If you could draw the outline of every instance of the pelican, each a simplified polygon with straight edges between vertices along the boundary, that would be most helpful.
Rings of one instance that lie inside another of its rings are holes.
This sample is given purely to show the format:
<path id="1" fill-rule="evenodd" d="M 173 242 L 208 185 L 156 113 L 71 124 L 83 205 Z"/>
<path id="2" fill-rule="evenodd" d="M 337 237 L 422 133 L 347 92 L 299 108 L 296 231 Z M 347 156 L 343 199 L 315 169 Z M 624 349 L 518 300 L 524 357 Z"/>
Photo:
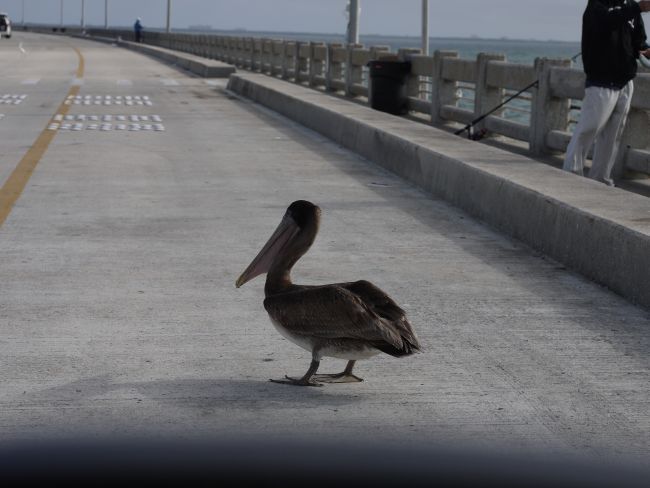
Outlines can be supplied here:
<path id="1" fill-rule="evenodd" d="M 420 344 L 404 312 L 386 293 L 367 281 L 363 281 L 315 286 L 296 285 L 292 283 L 290 273 L 296 262 L 311 248 L 319 229 L 321 211 L 319 207 L 307 201 L 300 200 L 293 203 L 289 206 L 280 224 L 259 253 L 235 283 L 238 288 L 256 277 L 267 273 L 264 306 L 278 332 L 287 339 L 310 352 L 312 359 L 309 369 L 300 379 L 286 376 L 284 380 L 269 380 L 273 382 L 299 386 L 320 386 L 324 383 L 350 383 L 364 381 L 352 373 L 357 360 L 369 358 L 382 352 L 395 357 L 409 356 L 420 350 Z M 339 374 L 316 374 L 323 356 L 348 360 L 345 370 Z"/>

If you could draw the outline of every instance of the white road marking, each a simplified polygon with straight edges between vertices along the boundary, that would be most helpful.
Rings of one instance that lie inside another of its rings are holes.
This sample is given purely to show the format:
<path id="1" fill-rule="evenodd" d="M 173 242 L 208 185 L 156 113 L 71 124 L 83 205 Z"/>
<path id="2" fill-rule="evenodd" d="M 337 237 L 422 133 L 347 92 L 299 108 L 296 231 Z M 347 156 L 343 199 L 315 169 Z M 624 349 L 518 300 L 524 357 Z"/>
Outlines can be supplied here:
<path id="1" fill-rule="evenodd" d="M 74 86 L 82 86 L 84 83 L 84 79 L 82 78 L 76 78 L 76 77 L 72 79 L 71 85 Z"/>
<path id="2" fill-rule="evenodd" d="M 177 80 L 173 79 L 161 79 L 162 84 L 166 86 L 179 86 L 179 82 Z"/>
<path id="3" fill-rule="evenodd" d="M 41 78 L 29 78 L 24 80 L 20 83 L 23 85 L 36 85 L 40 82 Z"/>
<path id="4" fill-rule="evenodd" d="M 117 85 L 120 86 L 129 86 L 133 85 L 133 82 L 131 80 L 125 79 L 120 79 L 122 80 L 117 80 Z"/>
<path id="5" fill-rule="evenodd" d="M 5 94 L 0 97 L 0 104 L 11 105 L 18 105 L 22 103 L 23 101 L 27 99 L 27 95 L 24 94 L 22 95 Z"/>
<path id="6" fill-rule="evenodd" d="M 56 114 L 47 128 L 53 131 L 83 131 L 84 129 L 90 131 L 101 131 L 105 132 L 112 131 L 152 131 L 163 132 L 166 130 L 159 115 L 113 115 L 109 114 L 99 115 L 90 115 L 80 114 L 70 115 Z M 113 124 L 113 121 L 124 122 L 130 120 L 129 124 L 121 123 Z M 0 113 L 0 120 L 5 116 Z M 86 120 L 90 123 L 85 125 Z"/>

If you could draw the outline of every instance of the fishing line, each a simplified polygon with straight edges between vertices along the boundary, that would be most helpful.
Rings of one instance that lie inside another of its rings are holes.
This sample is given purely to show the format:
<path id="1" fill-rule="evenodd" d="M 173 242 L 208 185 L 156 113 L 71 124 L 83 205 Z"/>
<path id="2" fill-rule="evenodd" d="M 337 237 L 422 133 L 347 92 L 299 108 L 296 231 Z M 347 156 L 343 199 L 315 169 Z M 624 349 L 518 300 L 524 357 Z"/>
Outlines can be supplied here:
<path id="1" fill-rule="evenodd" d="M 513 100 L 520 97 L 525 92 L 539 85 L 539 80 L 535 80 L 534 82 L 519 91 L 500 104 L 471 122 L 462 128 L 456 131 L 454 135 L 460 135 L 467 130 L 468 134 L 468 138 L 477 140 L 482 138 L 485 134 L 485 130 L 477 135 L 473 133 L 474 126 L 509 103 Z M 645 68 L 650 69 L 650 60 L 643 55 L 639 55 L 639 63 Z M 581 52 L 571 58 L 572 62 L 577 60 L 582 54 Z M 571 106 L 572 109 L 580 107 Z"/>
<path id="2" fill-rule="evenodd" d="M 520 97 L 525 92 L 539 85 L 539 80 L 535 80 L 534 82 L 523 88 L 500 104 L 472 121 L 468 124 L 455 132 L 455 135 L 460 135 L 466 131 L 468 132 L 468 138 L 472 139 L 478 139 L 482 138 L 484 134 L 483 131 L 475 138 L 473 131 L 474 126 L 515 99 Z M 570 59 L 572 62 L 582 55 L 581 51 Z M 650 59 L 648 62 L 650 67 Z"/>

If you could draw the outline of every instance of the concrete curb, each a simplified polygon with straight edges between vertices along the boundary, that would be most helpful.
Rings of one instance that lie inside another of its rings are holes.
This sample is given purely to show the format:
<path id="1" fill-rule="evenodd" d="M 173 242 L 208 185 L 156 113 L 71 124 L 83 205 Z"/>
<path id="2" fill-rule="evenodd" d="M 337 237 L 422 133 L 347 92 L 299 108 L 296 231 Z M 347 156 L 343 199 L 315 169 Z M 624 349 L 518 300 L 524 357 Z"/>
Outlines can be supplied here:
<path id="1" fill-rule="evenodd" d="M 650 308 L 650 199 L 588 180 L 511 153 L 457 137 L 426 125 L 374 111 L 369 108 L 313 90 L 263 75 L 238 73 L 230 77 L 228 89 L 278 112 L 318 132 L 349 149 L 399 175 L 435 196 L 446 200 L 503 232 L 525 243 L 634 302 Z"/>
<path id="2" fill-rule="evenodd" d="M 202 77 L 207 78 L 227 78 L 231 75 L 236 72 L 236 68 L 223 62 L 200 57 L 194 55 L 171 50 L 155 46 L 127 41 L 117 41 L 118 45 L 155 57 L 176 65 Z"/>

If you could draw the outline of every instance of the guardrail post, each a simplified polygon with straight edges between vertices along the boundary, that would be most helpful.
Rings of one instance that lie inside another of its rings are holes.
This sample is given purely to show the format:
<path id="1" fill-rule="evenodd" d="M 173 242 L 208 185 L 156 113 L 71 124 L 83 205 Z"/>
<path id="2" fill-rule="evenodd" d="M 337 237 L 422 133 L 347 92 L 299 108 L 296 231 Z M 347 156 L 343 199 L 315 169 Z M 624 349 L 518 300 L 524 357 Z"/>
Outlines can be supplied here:
<path id="1" fill-rule="evenodd" d="M 260 56 L 259 55 L 260 49 L 257 48 L 260 46 L 258 39 L 251 37 L 250 40 L 251 45 L 250 50 L 251 48 L 250 55 L 250 71 L 256 71 L 258 70 L 257 66 L 259 61 Z"/>
<path id="2" fill-rule="evenodd" d="M 294 83 L 300 83 L 301 61 L 300 56 L 301 42 L 295 41 L 294 45 L 293 54 L 293 59 Z"/>
<path id="3" fill-rule="evenodd" d="M 479 53 L 477 57 L 477 64 L 475 89 L 474 116 L 477 119 L 503 102 L 504 91 L 502 88 L 489 86 L 487 80 L 489 63 L 492 61 L 505 61 L 505 55 L 493 54 Z M 485 120 L 475 124 L 475 130 L 479 131 L 485 128 Z M 498 116 L 504 111 L 501 109 L 494 114 Z"/>
<path id="4" fill-rule="evenodd" d="M 345 94 L 349 97 L 354 97 L 355 95 L 353 89 L 353 85 L 362 83 L 362 67 L 354 65 L 354 50 L 363 47 L 363 45 L 357 44 L 352 44 L 347 46 L 345 70 Z"/>
<path id="5" fill-rule="evenodd" d="M 445 122 L 441 115 L 441 108 L 446 105 L 454 105 L 456 101 L 457 82 L 453 81 L 445 80 L 443 76 L 443 65 L 445 58 L 458 58 L 458 53 L 454 51 L 448 51 L 436 50 L 434 54 L 432 81 L 431 119 L 433 125 Z"/>
<path id="6" fill-rule="evenodd" d="M 420 81 L 419 77 L 410 73 L 407 79 L 406 88 L 407 92 L 407 96 L 415 98 L 419 98 L 420 86 Z M 413 48 L 403 48 L 398 50 L 398 59 L 405 62 L 410 61 L 412 56 L 421 54 L 421 50 Z"/>
<path id="7" fill-rule="evenodd" d="M 271 48 L 270 43 L 268 39 L 264 39 L 262 42 L 262 65 L 260 71 L 263 73 L 268 73 L 268 68 L 270 60 L 270 56 Z"/>
<path id="8" fill-rule="evenodd" d="M 379 59 L 381 55 L 390 54 L 390 46 L 384 45 L 376 45 L 378 46 L 374 46 L 370 47 L 371 55 L 372 59 L 375 60 Z"/>
<path id="9" fill-rule="evenodd" d="M 342 72 L 341 64 L 333 61 L 333 51 L 342 47 L 342 44 L 328 44 L 327 47 L 326 75 L 326 82 L 325 87 L 327 91 L 336 91 L 332 84 L 332 80 L 340 80 Z"/>
<path id="10" fill-rule="evenodd" d="M 315 60 L 316 54 L 315 55 L 317 43 L 309 42 L 309 85 L 311 87 L 317 86 L 316 85 L 315 79 L 317 75 L 317 64 Z"/>
<path id="11" fill-rule="evenodd" d="M 286 80 L 288 77 L 288 61 L 289 41 L 282 41 L 281 46 L 281 78 Z"/>
<path id="12" fill-rule="evenodd" d="M 553 97 L 550 81 L 550 75 L 552 67 L 571 67 L 571 60 L 556 60 L 544 58 L 537 58 L 534 65 L 538 84 L 537 89 L 532 90 L 530 133 L 530 150 L 533 155 L 540 155 L 547 154 L 552 152 L 546 143 L 547 134 L 552 130 L 566 131 L 569 123 L 570 107 L 570 99 Z"/>
<path id="13" fill-rule="evenodd" d="M 228 55 L 227 59 L 229 64 L 236 64 L 236 39 L 229 36 L 228 41 Z"/>

